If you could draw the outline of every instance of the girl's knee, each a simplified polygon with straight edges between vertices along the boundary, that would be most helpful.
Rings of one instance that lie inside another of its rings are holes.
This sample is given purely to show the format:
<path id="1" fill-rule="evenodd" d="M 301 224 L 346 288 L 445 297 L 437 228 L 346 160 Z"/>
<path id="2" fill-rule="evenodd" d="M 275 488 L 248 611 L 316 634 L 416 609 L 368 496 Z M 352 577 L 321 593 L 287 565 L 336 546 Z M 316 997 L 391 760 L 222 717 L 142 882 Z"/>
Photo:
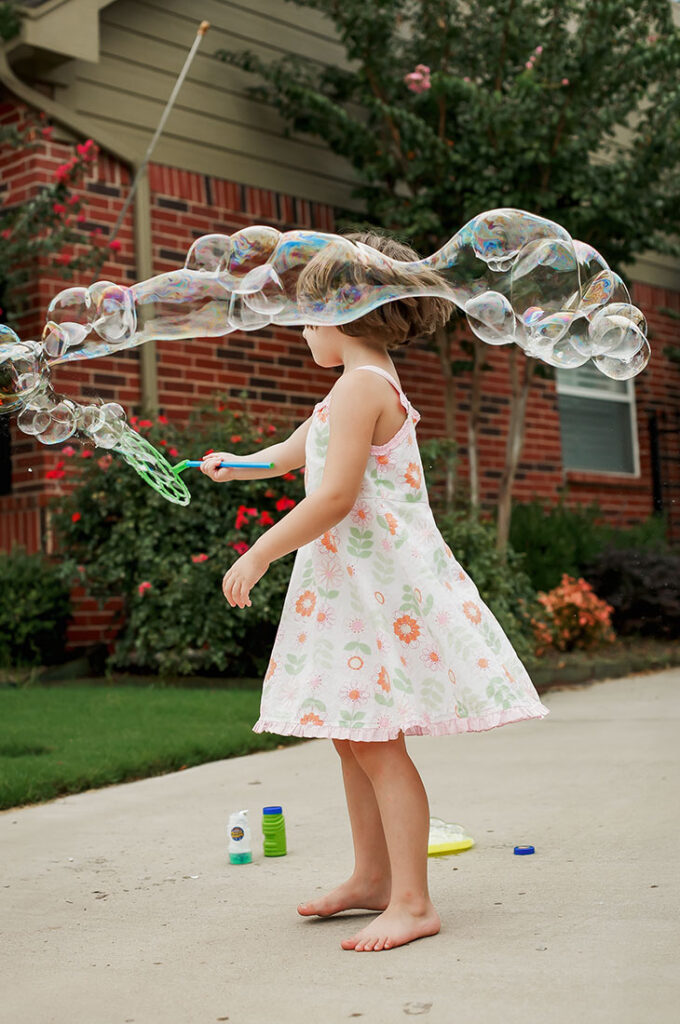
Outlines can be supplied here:
<path id="1" fill-rule="evenodd" d="M 402 756 L 406 749 L 403 734 L 400 733 L 396 739 L 384 741 L 349 741 L 350 749 L 353 755 L 362 766 L 368 766 L 381 763 L 393 756 Z"/>
<path id="2" fill-rule="evenodd" d="M 353 757 L 351 747 L 351 741 L 333 738 L 332 741 L 335 748 L 341 758 Z"/>

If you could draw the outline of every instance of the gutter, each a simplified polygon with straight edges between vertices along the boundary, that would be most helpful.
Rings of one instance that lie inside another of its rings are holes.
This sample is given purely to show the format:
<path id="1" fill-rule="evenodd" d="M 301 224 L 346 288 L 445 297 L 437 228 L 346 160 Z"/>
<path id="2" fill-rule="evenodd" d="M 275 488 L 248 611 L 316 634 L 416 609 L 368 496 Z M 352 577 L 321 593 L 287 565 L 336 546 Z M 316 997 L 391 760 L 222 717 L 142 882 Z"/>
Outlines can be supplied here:
<path id="1" fill-rule="evenodd" d="M 91 137 L 100 147 L 130 166 L 133 176 L 142 162 L 142 154 L 130 146 L 120 143 L 110 131 L 93 129 L 86 119 L 65 106 L 35 90 L 17 77 L 9 64 L 4 47 L 0 47 L 0 81 L 12 94 L 32 108 L 45 111 L 49 118 L 84 138 Z M 134 198 L 135 273 L 138 281 L 147 280 L 153 276 L 151 233 L 151 203 L 148 176 L 146 170 L 140 178 Z M 156 342 L 150 341 L 140 348 L 140 381 L 141 403 L 143 410 L 153 416 L 158 410 L 158 382 L 156 360 Z"/>

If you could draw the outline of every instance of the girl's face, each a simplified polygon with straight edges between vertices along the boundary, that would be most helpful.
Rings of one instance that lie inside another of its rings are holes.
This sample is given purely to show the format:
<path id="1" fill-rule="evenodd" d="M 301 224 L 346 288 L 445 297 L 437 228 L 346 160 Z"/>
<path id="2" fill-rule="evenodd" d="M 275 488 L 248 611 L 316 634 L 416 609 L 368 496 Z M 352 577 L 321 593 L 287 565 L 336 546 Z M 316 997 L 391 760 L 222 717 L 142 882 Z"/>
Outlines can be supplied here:
<path id="1" fill-rule="evenodd" d="M 333 326 L 308 326 L 303 329 L 303 337 L 308 345 L 314 361 L 319 365 L 327 368 L 342 365 L 344 346 L 348 338 Z"/>

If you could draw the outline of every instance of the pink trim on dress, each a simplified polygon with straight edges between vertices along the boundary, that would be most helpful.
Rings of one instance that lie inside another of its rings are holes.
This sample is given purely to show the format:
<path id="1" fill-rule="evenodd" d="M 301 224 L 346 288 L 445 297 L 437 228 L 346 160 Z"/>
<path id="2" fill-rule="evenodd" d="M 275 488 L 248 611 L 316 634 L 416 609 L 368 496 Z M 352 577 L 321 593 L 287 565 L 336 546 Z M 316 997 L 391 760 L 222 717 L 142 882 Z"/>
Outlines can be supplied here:
<path id="1" fill-rule="evenodd" d="M 392 730 L 343 727 L 333 725 L 323 726 L 304 725 L 268 720 L 258 720 L 252 731 L 258 733 L 265 732 L 309 738 L 330 738 L 372 742 L 393 740 L 402 732 L 406 735 L 445 735 L 458 733 L 487 731 L 502 725 L 532 719 L 540 719 L 545 717 L 551 712 L 540 703 L 532 705 L 517 705 L 511 708 L 498 710 L 478 717 L 453 718 L 438 722 L 432 722 L 424 725 L 419 723 L 404 724 Z"/>
<path id="2" fill-rule="evenodd" d="M 388 441 L 381 445 L 370 445 L 370 453 L 374 455 L 388 454 L 400 444 L 407 427 L 412 423 L 416 424 L 420 421 L 421 415 L 412 405 L 404 393 L 400 388 L 395 378 L 382 368 L 369 365 L 364 365 L 354 368 L 371 370 L 379 374 L 389 381 L 398 392 L 402 405 L 407 411 L 406 417 L 400 428 Z M 329 392 L 322 401 L 316 404 L 313 409 L 329 406 L 331 392 Z"/>

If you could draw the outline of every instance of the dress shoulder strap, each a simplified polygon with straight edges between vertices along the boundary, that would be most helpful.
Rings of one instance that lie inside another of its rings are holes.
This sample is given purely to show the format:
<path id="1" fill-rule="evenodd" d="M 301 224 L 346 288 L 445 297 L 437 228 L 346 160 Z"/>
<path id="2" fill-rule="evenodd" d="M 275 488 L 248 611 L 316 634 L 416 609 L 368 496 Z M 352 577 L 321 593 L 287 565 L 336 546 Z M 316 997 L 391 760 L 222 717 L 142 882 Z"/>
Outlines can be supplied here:
<path id="1" fill-rule="evenodd" d="M 387 371 L 380 367 L 368 364 L 354 368 L 356 369 L 372 371 L 380 375 L 390 382 L 397 391 L 402 405 L 408 411 L 410 407 L 410 403 L 394 377 Z"/>

